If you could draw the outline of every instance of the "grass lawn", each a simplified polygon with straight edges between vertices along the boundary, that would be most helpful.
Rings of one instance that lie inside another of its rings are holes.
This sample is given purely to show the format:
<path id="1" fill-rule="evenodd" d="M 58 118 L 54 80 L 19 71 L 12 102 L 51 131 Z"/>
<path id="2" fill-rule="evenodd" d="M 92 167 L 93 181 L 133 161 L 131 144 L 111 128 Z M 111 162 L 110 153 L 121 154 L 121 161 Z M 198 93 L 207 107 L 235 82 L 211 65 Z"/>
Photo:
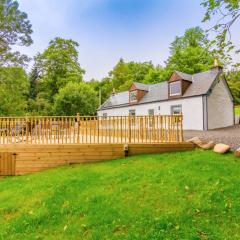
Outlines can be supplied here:
<path id="1" fill-rule="evenodd" d="M 235 114 L 239 116 L 240 116 L 240 107 L 235 107 Z"/>
<path id="2" fill-rule="evenodd" d="M 220 155 L 207 151 L 196 150 L 191 152 L 151 155 L 143 155 L 114 161 L 65 167 L 25 176 L 0 179 L 0 239 L 60 239 L 94 239 L 98 240 L 107 239 L 157 239 L 240 239 L 240 159 L 235 158 L 232 154 Z"/>

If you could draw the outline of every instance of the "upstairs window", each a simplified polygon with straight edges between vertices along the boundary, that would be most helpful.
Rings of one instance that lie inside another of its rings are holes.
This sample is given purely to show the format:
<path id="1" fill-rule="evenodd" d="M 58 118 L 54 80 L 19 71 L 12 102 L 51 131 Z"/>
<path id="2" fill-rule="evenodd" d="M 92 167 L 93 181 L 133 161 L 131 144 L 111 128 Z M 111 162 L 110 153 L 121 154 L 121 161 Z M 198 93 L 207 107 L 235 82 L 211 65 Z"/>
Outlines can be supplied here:
<path id="1" fill-rule="evenodd" d="M 137 101 L 137 91 L 135 90 L 136 91 L 132 91 L 128 94 L 130 94 L 130 102 L 134 102 Z"/>
<path id="2" fill-rule="evenodd" d="M 179 81 L 175 81 L 177 82 L 171 82 L 170 85 L 170 96 L 176 96 L 181 95 L 181 82 Z"/>

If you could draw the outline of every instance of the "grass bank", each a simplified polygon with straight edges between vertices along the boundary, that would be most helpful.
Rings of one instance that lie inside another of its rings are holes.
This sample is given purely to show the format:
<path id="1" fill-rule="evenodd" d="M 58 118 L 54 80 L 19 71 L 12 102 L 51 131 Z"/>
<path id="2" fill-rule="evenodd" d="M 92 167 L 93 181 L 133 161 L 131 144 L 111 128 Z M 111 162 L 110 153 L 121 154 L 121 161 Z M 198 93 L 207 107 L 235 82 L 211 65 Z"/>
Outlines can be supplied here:
<path id="1" fill-rule="evenodd" d="M 234 239 L 240 239 L 240 161 L 231 154 L 221 155 L 206 151 L 197 150 L 191 152 L 151 155 L 143 155 L 114 161 L 65 167 L 25 176 L 0 179 L 0 239 L 125 239 Z"/>

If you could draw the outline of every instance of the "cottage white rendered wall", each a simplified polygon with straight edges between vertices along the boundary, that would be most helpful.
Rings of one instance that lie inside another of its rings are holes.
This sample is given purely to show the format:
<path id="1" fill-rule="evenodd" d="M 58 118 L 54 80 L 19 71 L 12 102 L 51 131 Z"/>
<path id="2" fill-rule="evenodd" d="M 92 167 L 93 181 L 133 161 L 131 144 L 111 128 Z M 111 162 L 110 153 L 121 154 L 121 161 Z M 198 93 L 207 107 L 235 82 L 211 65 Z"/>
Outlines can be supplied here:
<path id="1" fill-rule="evenodd" d="M 231 96 L 230 97 L 226 84 L 223 82 L 226 80 L 221 80 L 213 87 L 212 91 L 208 97 L 207 96 L 208 116 L 208 129 L 213 129 L 225 127 L 233 125 L 234 121 L 233 102 Z"/>
<path id="2" fill-rule="evenodd" d="M 109 116 L 128 116 L 129 114 L 129 110 L 134 109 L 135 109 L 136 113 L 136 115 L 148 115 L 148 110 L 150 109 L 154 109 L 154 114 L 157 115 L 170 115 L 171 113 L 171 106 L 178 105 L 182 105 L 183 121 L 183 129 L 188 130 L 203 130 L 203 105 L 202 96 L 197 96 L 199 97 L 195 97 L 180 99 L 166 101 L 154 103 L 135 105 L 125 107 L 110 109 L 99 111 L 98 112 L 98 116 L 103 116 L 104 112 L 105 113 Z M 159 105 L 160 107 L 160 112 L 158 109 Z"/>

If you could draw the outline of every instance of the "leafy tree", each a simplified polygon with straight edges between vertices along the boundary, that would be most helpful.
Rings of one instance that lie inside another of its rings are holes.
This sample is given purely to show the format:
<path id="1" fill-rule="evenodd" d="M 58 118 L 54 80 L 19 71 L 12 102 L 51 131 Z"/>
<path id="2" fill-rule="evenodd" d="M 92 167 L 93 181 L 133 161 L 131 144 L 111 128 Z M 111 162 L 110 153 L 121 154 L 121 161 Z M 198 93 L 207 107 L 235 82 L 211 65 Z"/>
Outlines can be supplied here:
<path id="1" fill-rule="evenodd" d="M 98 106 L 98 98 L 96 92 L 88 85 L 90 84 L 83 83 L 69 82 L 66 86 L 60 89 L 58 94 L 55 96 L 54 107 L 54 113 L 58 115 L 75 115 L 79 113 L 82 115 L 94 115 Z"/>
<path id="2" fill-rule="evenodd" d="M 180 37 L 176 37 L 174 41 L 171 43 L 170 50 L 170 56 L 167 61 L 167 67 L 170 71 L 177 70 L 185 72 L 191 74 L 207 70 L 213 65 L 214 58 L 210 51 L 209 47 L 209 42 L 205 35 L 203 30 L 198 27 L 187 29 L 184 35 Z"/>
<path id="3" fill-rule="evenodd" d="M 227 53 L 229 52 L 234 48 L 233 44 L 231 40 L 231 27 L 239 20 L 240 14 L 240 4 L 239 0 L 202 0 L 202 5 L 206 8 L 206 12 L 203 19 L 203 22 L 207 22 L 211 20 L 213 18 L 217 18 L 217 22 L 216 23 L 210 30 L 215 31 L 216 35 L 215 39 L 211 42 L 212 44 L 217 46 L 217 53 L 222 56 L 226 55 L 225 54 L 225 50 Z M 228 58 L 230 58 L 230 55 L 228 55 Z"/>
<path id="4" fill-rule="evenodd" d="M 153 65 L 151 62 L 147 62 L 141 63 L 131 62 L 125 63 L 123 59 L 120 59 L 120 60 L 117 64 L 109 74 L 109 76 L 111 79 L 113 87 L 114 88 L 119 91 L 123 91 L 128 89 L 134 81 L 135 82 L 143 82 L 145 77 L 149 72 L 151 70 L 155 67 Z"/>
<path id="5" fill-rule="evenodd" d="M 40 94 L 35 98 L 37 99 L 33 99 L 29 98 L 28 101 L 28 113 L 31 115 L 38 116 L 46 116 L 53 115 L 53 107 L 51 103 L 44 97 Z"/>
<path id="6" fill-rule="evenodd" d="M 101 104 L 106 101 L 108 97 L 109 97 L 113 90 L 113 87 L 111 79 L 108 77 L 106 77 L 99 81 L 92 79 L 91 81 L 87 82 L 96 92 L 98 94 L 99 100 L 99 106 L 100 104 L 100 98 L 101 100 Z"/>
<path id="7" fill-rule="evenodd" d="M 11 47 L 16 44 L 24 46 L 29 46 L 32 42 L 31 35 L 32 31 L 31 27 L 32 27 L 27 17 L 27 14 L 19 10 L 19 5 L 17 1 L 9 0 L 0 0 L 0 66 L 7 65 L 11 63 L 18 64 L 23 64 L 28 58 L 24 55 L 22 55 L 18 52 L 11 52 Z"/>
<path id="8" fill-rule="evenodd" d="M 206 49 L 208 48 L 208 45 L 209 41 L 206 36 L 203 30 L 199 27 L 194 27 L 186 30 L 183 36 L 179 37 L 176 37 L 174 41 L 171 43 L 170 50 L 171 55 L 175 54 L 177 52 L 185 49 L 188 47 L 196 47 L 200 46 Z"/>
<path id="9" fill-rule="evenodd" d="M 172 72 L 173 71 L 171 71 L 165 67 L 159 66 L 157 66 L 149 71 L 148 73 L 144 78 L 143 83 L 149 84 L 153 84 L 168 80 L 170 76 Z"/>
<path id="10" fill-rule="evenodd" d="M 230 71 L 226 73 L 226 78 L 228 82 L 230 88 L 234 98 L 234 102 L 237 104 L 240 104 L 240 79 L 239 81 L 240 77 L 240 71 L 237 69 Z"/>
<path id="11" fill-rule="evenodd" d="M 25 113 L 27 105 L 27 96 L 29 85 L 27 76 L 25 72 L 22 68 L 16 67 L 3 67 L 1 68 L 0 69 L 0 97 L 1 101 L 0 108 L 0 115 L 3 116 L 15 116 L 22 115 Z"/>
<path id="12" fill-rule="evenodd" d="M 81 82 L 84 71 L 80 66 L 78 59 L 78 50 L 77 52 L 78 43 L 71 40 L 67 40 L 60 38 L 56 38 L 51 41 L 47 49 L 43 53 L 38 55 L 35 60 L 36 64 L 39 68 L 41 76 L 40 77 L 40 91 L 44 91 L 49 92 L 48 98 L 50 102 L 53 102 L 54 95 L 58 93 L 59 89 L 65 86 L 69 82 L 77 82 L 77 83 Z"/>
<path id="13" fill-rule="evenodd" d="M 34 99 L 36 99 L 38 91 L 39 77 L 40 77 L 39 70 L 37 66 L 33 66 L 33 67 L 29 75 L 29 84 L 30 82 L 29 89 L 29 98 Z"/>

